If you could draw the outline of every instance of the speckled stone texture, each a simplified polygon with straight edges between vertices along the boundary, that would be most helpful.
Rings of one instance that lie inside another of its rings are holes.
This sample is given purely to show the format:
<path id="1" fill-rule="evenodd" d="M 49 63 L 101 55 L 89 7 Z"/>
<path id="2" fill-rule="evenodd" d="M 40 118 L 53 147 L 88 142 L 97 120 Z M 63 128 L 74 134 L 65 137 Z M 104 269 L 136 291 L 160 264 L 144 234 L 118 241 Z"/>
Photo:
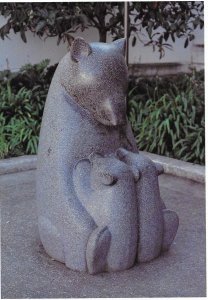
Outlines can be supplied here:
<path id="1" fill-rule="evenodd" d="M 38 154 L 37 183 L 38 222 L 41 241 L 47 253 L 53 258 L 64 263 L 71 269 L 95 274 L 105 271 L 117 271 L 130 268 L 136 260 L 142 262 L 151 260 L 159 255 L 162 250 L 168 250 L 176 234 L 178 226 L 178 218 L 175 212 L 166 209 L 159 192 L 158 175 L 163 171 L 149 159 L 138 153 L 134 138 L 126 116 L 126 96 L 128 77 L 124 56 L 125 52 L 125 40 L 123 39 L 107 44 L 103 43 L 87 43 L 81 38 L 75 38 L 71 50 L 60 62 L 54 75 L 49 91 L 43 115 Z"/>
<path id="2" fill-rule="evenodd" d="M 88 160 L 84 159 L 78 162 L 75 168 L 73 177 L 76 194 L 78 198 L 96 223 L 98 227 L 94 236 L 88 243 L 86 256 L 87 260 L 87 265 L 91 273 L 98 273 L 99 270 L 106 270 L 110 271 L 123 270 L 127 269 L 134 264 L 137 251 L 137 233 L 138 231 L 136 193 L 135 188 L 134 176 L 129 167 L 121 161 L 115 158 L 108 158 L 95 154 Z M 101 232 L 99 239 L 101 238 L 103 229 L 105 229 L 105 235 L 109 235 L 108 242 L 105 238 L 98 250 L 96 244 L 97 235 Z M 104 256 L 100 256 L 101 249 L 107 249 Z M 98 264 L 99 259 L 93 259 L 98 256 L 102 261 Z"/>

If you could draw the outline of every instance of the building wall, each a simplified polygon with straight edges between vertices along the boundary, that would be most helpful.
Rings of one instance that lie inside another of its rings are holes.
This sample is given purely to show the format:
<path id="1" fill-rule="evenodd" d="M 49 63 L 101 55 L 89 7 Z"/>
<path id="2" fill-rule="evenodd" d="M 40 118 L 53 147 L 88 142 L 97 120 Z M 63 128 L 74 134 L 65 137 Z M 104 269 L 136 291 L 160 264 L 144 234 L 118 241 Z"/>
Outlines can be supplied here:
<path id="1" fill-rule="evenodd" d="M 188 71 L 191 66 L 201 70 L 204 66 L 204 31 L 199 29 L 194 32 L 196 37 L 190 44 L 188 48 L 184 49 L 184 39 L 178 39 L 175 43 L 170 42 L 173 46 L 173 52 L 167 49 L 163 58 L 159 60 L 159 54 L 157 51 L 153 52 L 151 46 L 144 47 L 142 43 L 138 41 L 135 47 L 131 47 L 131 41 L 130 39 L 129 60 L 130 65 L 138 65 L 137 72 L 140 65 L 140 73 L 146 72 L 147 75 L 154 75 L 158 72 L 162 74 L 163 72 L 167 73 L 169 68 L 171 73 L 182 71 Z M 27 63 L 37 63 L 44 59 L 49 58 L 52 65 L 53 64 L 59 61 L 68 51 L 66 43 L 62 43 L 57 47 L 57 38 L 49 38 L 44 41 L 30 32 L 27 32 L 26 35 L 28 43 L 24 43 L 21 39 L 19 33 L 9 35 L 10 39 L 0 40 L 0 70 L 8 68 L 12 70 L 18 70 L 23 65 Z M 99 39 L 97 29 L 92 29 L 76 34 L 85 38 L 87 42 L 98 41 Z M 0 16 L 0 26 L 4 25 L 4 17 Z M 110 41 L 110 35 L 107 40 Z"/>

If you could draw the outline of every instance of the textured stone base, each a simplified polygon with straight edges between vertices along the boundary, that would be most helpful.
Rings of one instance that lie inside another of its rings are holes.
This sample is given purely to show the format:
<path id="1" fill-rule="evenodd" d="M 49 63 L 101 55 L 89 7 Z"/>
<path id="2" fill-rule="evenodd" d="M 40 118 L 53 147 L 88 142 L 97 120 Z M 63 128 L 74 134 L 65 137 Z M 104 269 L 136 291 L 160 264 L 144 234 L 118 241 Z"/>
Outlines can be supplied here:
<path id="1" fill-rule="evenodd" d="M 45 253 L 38 236 L 35 201 L 35 171 L 28 171 L 0 176 L 0 184 L 2 207 L 2 298 L 79 298 L 86 297 L 90 298 L 105 297 L 204 297 L 206 294 L 205 267 L 205 198 L 204 185 L 199 183 L 169 175 L 163 175 L 159 176 L 161 194 L 168 208 L 177 212 L 180 219 L 180 224 L 178 232 L 169 252 L 165 253 L 155 260 L 148 263 L 137 265 L 127 271 L 112 273 L 103 273 L 94 276 L 69 270 L 64 264 L 54 261 Z"/>

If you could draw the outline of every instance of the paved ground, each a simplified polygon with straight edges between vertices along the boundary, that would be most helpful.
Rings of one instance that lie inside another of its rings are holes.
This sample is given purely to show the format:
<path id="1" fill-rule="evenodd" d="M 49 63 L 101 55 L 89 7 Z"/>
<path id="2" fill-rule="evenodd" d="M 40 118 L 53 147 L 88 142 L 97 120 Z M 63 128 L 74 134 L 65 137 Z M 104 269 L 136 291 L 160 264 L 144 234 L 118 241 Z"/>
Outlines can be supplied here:
<path id="1" fill-rule="evenodd" d="M 2 298 L 58 298 L 134 297 L 202 297 L 206 295 L 205 268 L 205 199 L 204 185 L 169 175 L 160 175 L 161 194 L 166 203 L 168 208 L 173 209 L 178 213 L 180 220 L 179 231 L 170 251 L 157 259 L 149 263 L 138 265 L 127 271 L 115 273 L 105 273 L 94 276 L 71 271 L 62 264 L 52 260 L 44 251 L 38 238 L 35 199 L 35 171 L 23 172 L 0 176 L 0 196 L 2 204 Z"/>

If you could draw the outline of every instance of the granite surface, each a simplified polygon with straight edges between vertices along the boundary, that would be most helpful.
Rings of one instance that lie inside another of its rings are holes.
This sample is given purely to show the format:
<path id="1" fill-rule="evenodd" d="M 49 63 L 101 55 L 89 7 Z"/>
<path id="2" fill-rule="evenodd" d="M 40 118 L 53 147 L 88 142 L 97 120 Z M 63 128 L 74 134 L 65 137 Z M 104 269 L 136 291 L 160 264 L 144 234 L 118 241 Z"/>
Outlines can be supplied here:
<path id="1" fill-rule="evenodd" d="M 52 79 L 45 104 L 41 126 L 38 149 L 37 172 L 37 191 L 36 195 L 38 212 L 38 223 L 40 238 L 46 252 L 54 259 L 63 263 L 72 270 L 94 274 L 106 271 L 120 271 L 132 267 L 136 261 L 143 263 L 158 257 L 162 251 L 169 249 L 175 237 L 178 227 L 178 214 L 165 206 L 161 198 L 158 183 L 158 177 L 163 169 L 138 151 L 135 139 L 126 115 L 126 101 L 128 81 L 128 72 L 125 60 L 125 53 L 126 43 L 125 39 L 119 39 L 110 43 L 87 43 L 82 37 L 76 37 L 71 46 L 70 50 L 60 61 Z M 99 154 L 103 158 L 91 160 L 91 156 Z M 80 167 L 74 172 L 78 163 Z"/>

